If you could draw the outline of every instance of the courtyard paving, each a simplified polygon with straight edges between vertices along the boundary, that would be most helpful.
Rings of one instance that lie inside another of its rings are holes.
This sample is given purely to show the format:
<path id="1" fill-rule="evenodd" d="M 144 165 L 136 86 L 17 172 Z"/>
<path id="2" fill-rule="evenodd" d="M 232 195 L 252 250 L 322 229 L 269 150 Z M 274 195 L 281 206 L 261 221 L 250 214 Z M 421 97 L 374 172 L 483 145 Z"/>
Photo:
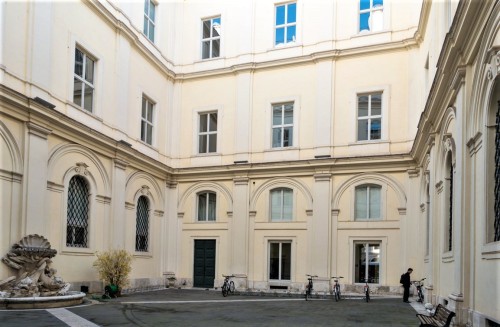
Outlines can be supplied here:
<path id="1" fill-rule="evenodd" d="M 361 297 L 351 296 L 338 302 L 328 298 L 315 298 L 306 302 L 302 297 L 263 296 L 236 294 L 224 298 L 219 291 L 194 289 L 167 289 L 142 293 L 126 294 L 119 298 L 103 301 L 90 300 L 84 305 L 68 308 L 41 310 L 0 310 L 0 326 L 5 327 L 15 326 L 46 327 L 70 326 L 74 327 L 119 326 L 280 326 L 419 326 L 415 313 L 424 311 L 421 304 L 414 302 L 410 304 L 403 303 L 401 298 L 376 296 L 367 304 Z"/>

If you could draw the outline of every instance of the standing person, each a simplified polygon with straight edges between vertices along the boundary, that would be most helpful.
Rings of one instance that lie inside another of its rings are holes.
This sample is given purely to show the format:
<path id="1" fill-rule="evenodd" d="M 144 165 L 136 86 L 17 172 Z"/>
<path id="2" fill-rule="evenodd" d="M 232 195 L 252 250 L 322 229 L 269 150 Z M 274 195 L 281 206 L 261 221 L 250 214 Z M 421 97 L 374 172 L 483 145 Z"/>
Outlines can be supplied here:
<path id="1" fill-rule="evenodd" d="M 404 287 L 403 302 L 408 303 L 410 303 L 408 299 L 409 299 L 409 291 L 411 284 L 410 274 L 414 271 L 413 270 L 412 268 L 408 268 L 407 272 L 401 275 L 400 282 L 403 286 Z"/>

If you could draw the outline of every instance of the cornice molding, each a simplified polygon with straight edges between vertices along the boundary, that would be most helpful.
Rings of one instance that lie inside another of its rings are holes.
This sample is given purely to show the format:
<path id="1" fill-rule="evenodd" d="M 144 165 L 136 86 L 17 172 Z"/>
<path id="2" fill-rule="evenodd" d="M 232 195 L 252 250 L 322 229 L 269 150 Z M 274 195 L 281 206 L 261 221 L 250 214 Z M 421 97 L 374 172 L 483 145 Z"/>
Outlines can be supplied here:
<path id="1" fill-rule="evenodd" d="M 26 122 L 26 126 L 29 134 L 35 135 L 43 139 L 47 139 L 49 134 L 53 133 L 51 132 L 53 131 L 49 129 L 39 125 L 35 124 L 31 122 Z"/>

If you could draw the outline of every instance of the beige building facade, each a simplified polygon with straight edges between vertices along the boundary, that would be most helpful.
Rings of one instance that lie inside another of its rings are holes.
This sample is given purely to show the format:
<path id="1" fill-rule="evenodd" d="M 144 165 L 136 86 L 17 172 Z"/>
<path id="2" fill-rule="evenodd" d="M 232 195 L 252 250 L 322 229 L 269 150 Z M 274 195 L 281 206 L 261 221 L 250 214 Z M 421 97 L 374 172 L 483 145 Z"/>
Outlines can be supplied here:
<path id="1" fill-rule="evenodd" d="M 238 290 L 303 293 L 308 274 L 317 275 L 316 292 L 330 292 L 332 276 L 343 276 L 342 289 L 359 293 L 367 280 L 376 294 L 400 293 L 399 276 L 412 266 L 414 279 L 425 278 L 426 301 L 444 304 L 457 313 L 456 326 L 497 326 L 500 322 L 500 115 L 497 102 L 500 98 L 500 3 L 496 1 L 305 0 L 287 1 L 147 1 L 128 2 L 99 0 L 62 2 L 0 2 L 0 100 L 0 253 L 5 253 L 26 234 L 42 234 L 59 253 L 53 260 L 59 274 L 76 289 L 83 285 L 98 293 L 103 286 L 92 266 L 96 252 L 119 248 L 134 254 L 130 291 L 160 288 L 175 277 L 176 287 L 219 287 L 225 274 L 234 274 Z M 5 264 L 0 267 L 0 280 L 13 274 Z"/>

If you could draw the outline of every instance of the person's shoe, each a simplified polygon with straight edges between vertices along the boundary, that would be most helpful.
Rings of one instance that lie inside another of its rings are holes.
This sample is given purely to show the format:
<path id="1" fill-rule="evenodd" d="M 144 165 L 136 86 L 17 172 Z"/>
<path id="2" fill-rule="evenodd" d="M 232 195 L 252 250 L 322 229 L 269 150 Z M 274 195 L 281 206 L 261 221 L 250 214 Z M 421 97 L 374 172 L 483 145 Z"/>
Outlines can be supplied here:
<path id="1" fill-rule="evenodd" d="M 409 301 L 402 301 L 405 303 L 412 303 Z"/>

